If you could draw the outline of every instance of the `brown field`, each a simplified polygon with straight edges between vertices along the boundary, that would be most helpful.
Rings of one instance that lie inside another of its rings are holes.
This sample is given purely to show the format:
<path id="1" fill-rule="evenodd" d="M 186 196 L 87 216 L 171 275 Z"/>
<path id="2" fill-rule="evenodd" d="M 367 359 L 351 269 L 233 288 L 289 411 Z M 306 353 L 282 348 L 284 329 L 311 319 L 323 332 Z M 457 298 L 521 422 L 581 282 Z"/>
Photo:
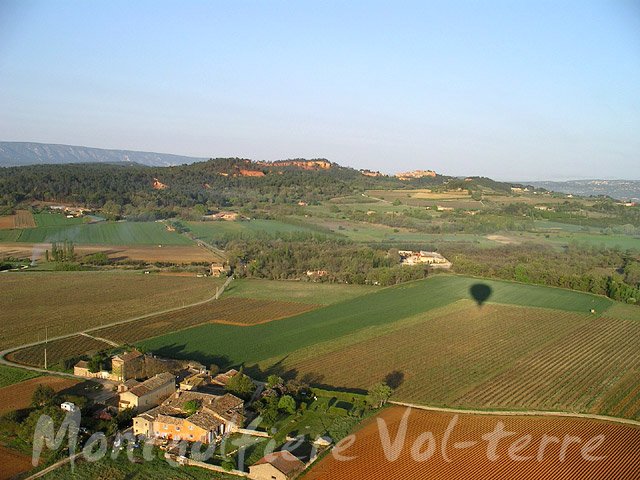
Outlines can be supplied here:
<path id="1" fill-rule="evenodd" d="M 19 474 L 31 470 L 33 467 L 31 458 L 14 450 L 13 450 L 0 446 L 0 480 L 10 479 Z"/>
<path id="2" fill-rule="evenodd" d="M 90 352 L 96 352 L 113 347 L 105 342 L 80 335 L 71 337 L 48 343 L 46 348 L 47 352 L 47 361 L 48 367 L 54 366 L 59 362 L 64 359 L 85 355 Z M 44 367 L 44 352 L 45 346 L 43 344 L 30 347 L 10 353 L 7 357 L 8 360 L 22 364 L 40 367 Z"/>
<path id="3" fill-rule="evenodd" d="M 320 307 L 322 305 L 295 302 L 263 300 L 227 297 L 197 306 L 144 319 L 134 322 L 107 328 L 94 332 L 96 336 L 108 339 L 117 342 L 133 342 L 207 323 L 222 323 L 235 325 L 248 326 L 264 323 L 306 312 Z"/>
<path id="4" fill-rule="evenodd" d="M 15 228 L 32 228 L 36 227 L 35 220 L 33 216 L 29 211 L 23 210 L 17 210 L 15 216 Z"/>
<path id="5" fill-rule="evenodd" d="M 99 252 L 103 252 L 113 261 L 123 261 L 164 262 L 168 263 L 187 264 L 193 262 L 213 262 L 218 258 L 207 249 L 195 246 L 174 246 L 166 245 L 162 247 L 143 245 L 124 246 L 112 245 L 98 245 L 92 246 L 74 245 L 74 253 L 79 256 L 86 256 Z M 0 258 L 7 257 L 35 259 L 39 261 L 45 261 L 44 251 L 51 248 L 51 244 L 41 244 L 14 242 L 0 243 Z"/>
<path id="6" fill-rule="evenodd" d="M 15 216 L 13 215 L 10 215 L 6 216 L 0 216 L 0 230 L 5 229 L 14 229 L 15 227 Z"/>
<path id="7" fill-rule="evenodd" d="M 12 385 L 6 387 L 0 388 L 0 414 L 13 410 L 27 408 L 30 404 L 32 394 L 38 385 L 46 385 L 50 386 L 57 392 L 71 387 L 80 382 L 77 380 L 56 376 L 41 376 Z"/>
<path id="8" fill-rule="evenodd" d="M 640 386 L 637 375 L 628 383 L 628 372 L 640 372 L 640 324 L 636 321 L 601 317 L 542 349 L 525 357 L 500 374 L 477 386 L 455 401 L 460 404 L 505 409 L 533 408 L 539 410 L 556 410 L 613 414 L 627 418 L 640 419 Z M 623 407 L 619 402 L 625 402 Z"/>
<path id="9" fill-rule="evenodd" d="M 217 287 L 223 283 L 218 278 L 170 277 L 127 272 L 78 272 L 42 273 L 31 272 L 27 273 L 5 274 L 2 278 L 0 321 L 0 348 L 7 348 L 44 339 L 46 325 L 49 338 L 134 317 L 207 299 L 214 295 Z"/>
<path id="10" fill-rule="evenodd" d="M 640 478 L 640 427 L 576 418 L 478 415 L 434 412 L 413 409 L 409 412 L 405 441 L 398 444 L 396 459 L 386 457 L 376 420 L 384 421 L 387 426 L 391 443 L 396 439 L 405 410 L 402 406 L 384 409 L 377 417 L 368 419 L 354 433 L 355 441 L 338 454 L 355 459 L 339 461 L 332 453 L 325 456 L 302 478 L 306 480 L 365 480 L 374 479 L 397 480 L 475 480 L 480 479 L 503 480 L 549 479 L 558 480 L 630 480 Z M 481 437 L 494 431 L 499 422 L 503 423 L 505 431 L 513 434 L 498 441 L 496 451 L 489 451 L 488 442 Z M 580 450 L 590 442 L 593 449 L 585 452 L 593 457 L 605 457 L 599 460 L 587 459 Z M 542 447 L 544 435 L 558 439 Z M 444 435 L 447 430 L 451 432 L 443 452 Z M 591 440 L 598 435 L 605 436 L 598 445 L 599 439 Z"/>

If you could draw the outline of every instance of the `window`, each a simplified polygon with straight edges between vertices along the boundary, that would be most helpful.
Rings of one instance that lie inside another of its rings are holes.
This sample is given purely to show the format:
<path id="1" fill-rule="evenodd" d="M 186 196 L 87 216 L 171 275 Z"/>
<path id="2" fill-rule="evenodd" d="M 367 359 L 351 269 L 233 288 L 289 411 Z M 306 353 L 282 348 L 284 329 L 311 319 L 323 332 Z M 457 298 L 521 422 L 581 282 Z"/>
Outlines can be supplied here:
<path id="1" fill-rule="evenodd" d="M 163 425 L 163 428 L 166 430 L 168 430 L 168 425 Z"/>
<path id="2" fill-rule="evenodd" d="M 192 434 L 191 433 L 188 437 L 190 438 L 188 439 L 193 439 L 194 438 Z"/>
<path id="3" fill-rule="evenodd" d="M 190 430 L 194 430 L 194 426 L 193 425 L 189 425 L 188 428 Z"/>
<path id="4" fill-rule="evenodd" d="M 177 426 L 174 428 L 176 429 L 174 430 L 179 432 L 180 431 L 180 427 L 178 426 Z"/>

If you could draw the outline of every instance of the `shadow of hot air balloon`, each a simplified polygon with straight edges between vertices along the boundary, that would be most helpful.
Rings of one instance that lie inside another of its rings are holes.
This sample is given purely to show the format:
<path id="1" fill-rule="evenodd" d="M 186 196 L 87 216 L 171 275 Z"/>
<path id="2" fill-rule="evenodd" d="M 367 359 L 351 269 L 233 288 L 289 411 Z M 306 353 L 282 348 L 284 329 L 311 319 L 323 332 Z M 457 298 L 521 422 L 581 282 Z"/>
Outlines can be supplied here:
<path id="1" fill-rule="evenodd" d="M 470 291 L 471 296 L 475 299 L 479 306 L 483 306 L 481 305 L 491 296 L 492 290 L 488 285 L 479 283 L 471 286 Z"/>

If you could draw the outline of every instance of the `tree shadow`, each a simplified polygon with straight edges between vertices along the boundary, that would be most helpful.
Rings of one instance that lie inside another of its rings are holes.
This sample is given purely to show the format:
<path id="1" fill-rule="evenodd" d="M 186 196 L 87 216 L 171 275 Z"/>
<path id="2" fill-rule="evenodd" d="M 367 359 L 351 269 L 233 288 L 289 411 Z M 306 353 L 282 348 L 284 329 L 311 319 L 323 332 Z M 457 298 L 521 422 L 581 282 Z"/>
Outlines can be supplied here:
<path id="1" fill-rule="evenodd" d="M 403 383 L 404 379 L 404 373 L 400 371 L 396 370 L 387 375 L 384 380 L 384 383 L 390 387 L 395 390 Z"/>
<path id="2" fill-rule="evenodd" d="M 492 290 L 490 286 L 482 283 L 478 283 L 470 286 L 470 293 L 477 303 L 481 307 L 484 302 L 491 296 Z"/>

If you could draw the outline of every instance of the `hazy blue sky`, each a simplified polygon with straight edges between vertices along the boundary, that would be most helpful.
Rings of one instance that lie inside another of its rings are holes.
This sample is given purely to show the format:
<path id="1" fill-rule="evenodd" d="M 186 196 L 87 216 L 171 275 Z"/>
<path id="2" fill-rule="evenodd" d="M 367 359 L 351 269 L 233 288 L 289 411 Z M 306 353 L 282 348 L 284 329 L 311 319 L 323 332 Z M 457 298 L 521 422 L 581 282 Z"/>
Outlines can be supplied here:
<path id="1" fill-rule="evenodd" d="M 430 168 L 449 175 L 484 175 L 499 179 L 640 178 L 640 0 L 403 2 L 261 1 L 166 2 L 162 1 L 0 1 L 0 140 L 30 141 L 152 151 L 198 156 L 234 156 L 269 160 L 298 157 L 325 157 L 340 164 L 389 172 Z"/>

